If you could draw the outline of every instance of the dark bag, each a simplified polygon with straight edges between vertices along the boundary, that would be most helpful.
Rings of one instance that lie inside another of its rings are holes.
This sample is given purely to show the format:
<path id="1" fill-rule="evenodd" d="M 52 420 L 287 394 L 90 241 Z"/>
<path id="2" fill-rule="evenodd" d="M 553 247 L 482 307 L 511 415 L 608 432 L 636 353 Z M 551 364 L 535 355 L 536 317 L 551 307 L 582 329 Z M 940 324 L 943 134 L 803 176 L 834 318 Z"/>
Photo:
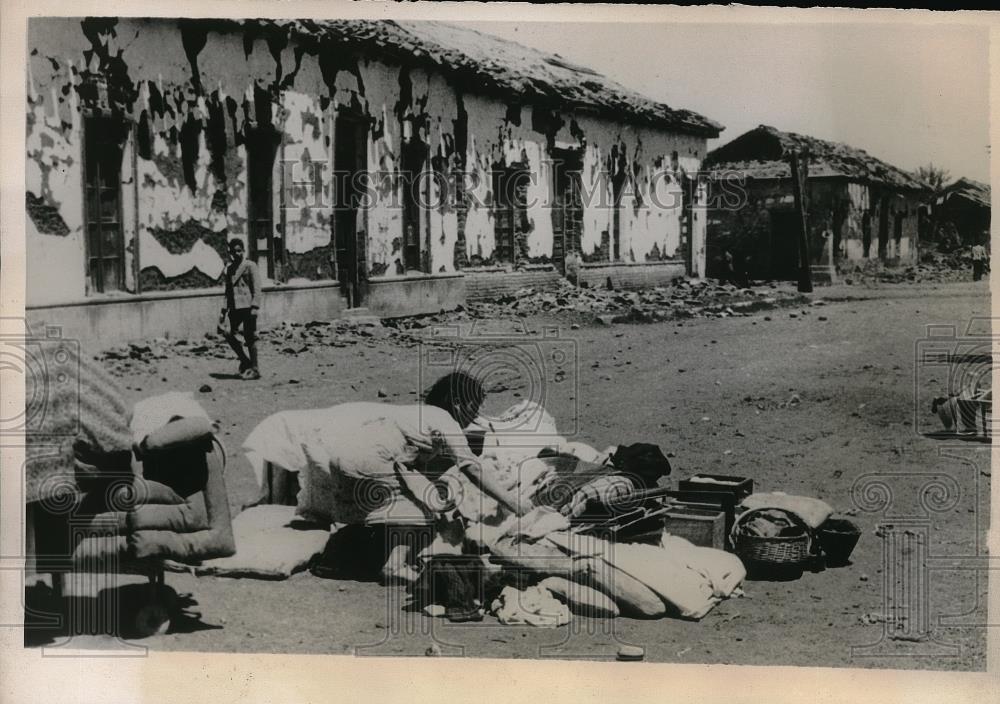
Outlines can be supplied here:
<path id="1" fill-rule="evenodd" d="M 657 445 L 646 443 L 637 443 L 618 447 L 611 459 L 613 466 L 621 472 L 637 480 L 646 488 L 654 488 L 661 477 L 668 476 L 671 472 L 671 467 L 669 461 Z"/>

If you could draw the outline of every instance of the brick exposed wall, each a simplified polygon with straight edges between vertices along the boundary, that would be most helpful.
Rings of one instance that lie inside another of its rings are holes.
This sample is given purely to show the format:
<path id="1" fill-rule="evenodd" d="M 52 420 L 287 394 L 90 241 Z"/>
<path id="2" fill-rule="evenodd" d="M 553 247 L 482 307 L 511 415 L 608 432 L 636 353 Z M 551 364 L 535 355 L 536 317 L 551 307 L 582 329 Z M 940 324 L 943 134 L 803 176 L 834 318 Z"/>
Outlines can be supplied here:
<path id="1" fill-rule="evenodd" d="M 531 287 L 537 290 L 556 289 L 559 285 L 561 274 L 554 271 L 506 272 L 488 272 L 466 273 L 465 277 L 467 301 L 487 301 L 501 295 L 512 293 L 524 287 Z"/>
<path id="2" fill-rule="evenodd" d="M 593 288 L 605 287 L 610 277 L 614 289 L 635 289 L 669 285 L 675 279 L 685 275 L 685 266 L 683 262 L 658 262 L 653 264 L 592 266 L 581 267 L 579 277 L 581 283 Z"/>
<path id="3" fill-rule="evenodd" d="M 648 264 L 611 264 L 604 266 L 586 266 L 580 268 L 579 280 L 581 284 L 593 288 L 606 287 L 609 276 L 615 289 L 637 289 L 668 285 L 675 279 L 686 275 L 684 262 L 657 262 Z M 529 272 L 471 272 L 465 274 L 467 300 L 473 301 L 489 300 L 525 287 L 531 287 L 537 290 L 557 289 L 562 275 L 555 271 L 533 271 Z"/>

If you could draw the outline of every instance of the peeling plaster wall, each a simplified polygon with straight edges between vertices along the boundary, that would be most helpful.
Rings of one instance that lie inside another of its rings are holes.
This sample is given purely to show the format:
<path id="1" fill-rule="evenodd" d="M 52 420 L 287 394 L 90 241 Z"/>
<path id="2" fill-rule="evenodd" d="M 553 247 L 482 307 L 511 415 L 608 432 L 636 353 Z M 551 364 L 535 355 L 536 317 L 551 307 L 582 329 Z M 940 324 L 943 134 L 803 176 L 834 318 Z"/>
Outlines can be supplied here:
<path id="1" fill-rule="evenodd" d="M 278 160 L 281 171 L 278 175 L 276 193 L 280 195 L 274 212 L 278 217 L 278 230 L 283 236 L 288 268 L 285 273 L 287 280 L 328 278 L 333 274 L 329 269 L 329 261 L 333 253 L 332 246 L 333 230 L 330 203 L 333 194 L 332 133 L 332 115 L 320 105 L 320 97 L 286 89 L 282 96 L 282 112 L 287 116 L 282 125 L 284 139 Z M 315 66 L 311 60 L 302 66 Z"/>
<path id="2" fill-rule="evenodd" d="M 568 148 L 582 150 L 584 202 L 580 241 L 584 256 L 598 262 L 611 260 L 612 201 L 609 171 L 615 153 L 628 176 L 620 208 L 620 262 L 658 261 L 682 256 L 680 173 L 697 171 L 705 150 L 705 139 L 629 126 L 588 115 L 561 114 L 478 95 L 474 85 L 452 85 L 442 75 L 328 47 L 306 47 L 276 31 L 247 33 L 212 22 L 132 19 L 59 19 L 33 19 L 30 25 L 27 185 L 29 258 L 33 282 L 30 303 L 87 296 L 82 218 L 81 126 L 85 111 L 119 118 L 130 127 L 122 162 L 122 221 L 126 247 L 126 291 L 218 286 L 227 238 L 248 238 L 249 183 L 247 138 L 252 129 L 274 128 L 279 140 L 272 176 L 274 236 L 284 254 L 284 270 L 275 271 L 285 279 L 332 279 L 336 232 L 332 208 L 336 121 L 339 110 L 357 117 L 366 135 L 362 149 L 369 177 L 356 225 L 362 279 L 397 275 L 403 271 L 400 161 L 404 119 L 412 120 L 414 134 L 426 145 L 420 228 L 421 268 L 432 274 L 496 262 L 492 183 L 493 165 L 524 164 L 530 174 L 517 257 L 532 263 L 549 262 L 556 256 L 551 149 Z M 700 233 L 696 215 L 692 237 Z"/>
<path id="3" fill-rule="evenodd" d="M 543 124 L 534 124 L 530 105 L 513 110 L 497 101 L 479 97 L 464 98 L 469 117 L 469 147 L 466 163 L 470 173 L 470 192 L 481 206 L 469 208 L 465 230 L 467 253 L 471 262 L 489 264 L 496 246 L 492 215 L 489 210 L 492 164 L 527 163 L 531 176 L 527 190 L 528 250 L 531 259 L 550 259 L 553 254 L 553 167 L 549 147 L 582 150 L 583 219 L 580 245 L 585 256 L 598 261 L 611 261 L 613 252 L 602 250 L 612 231 L 612 190 L 608 164 L 613 149 L 623 153 L 628 178 L 620 206 L 620 262 L 643 262 L 682 257 L 681 222 L 683 199 L 679 180 L 682 173 L 696 174 L 705 153 L 706 139 L 625 125 L 587 116 L 558 115 Z M 704 230 L 704 217 L 699 227 Z"/>
<path id="4" fill-rule="evenodd" d="M 586 142 L 584 161 L 584 185 L 592 203 L 584 210 L 583 254 L 593 256 L 601 245 L 605 231 L 610 239 L 613 224 L 612 162 L 625 173 L 619 210 L 620 260 L 628 263 L 682 258 L 681 223 L 683 196 L 680 180 L 682 174 L 696 176 L 706 151 L 705 138 L 652 130 L 583 116 L 565 119 Z"/>
<path id="5" fill-rule="evenodd" d="M 39 49 L 30 53 L 27 64 L 26 198 L 46 217 L 38 217 L 30 207 L 26 221 L 26 267 L 29 282 L 28 303 L 48 303 L 83 297 L 86 292 L 82 201 L 81 138 L 81 117 L 77 92 L 68 88 L 88 46 L 77 24 L 61 23 L 49 26 L 43 32 L 33 21 L 29 26 L 28 45 Z M 53 59 L 45 50 L 45 46 L 60 47 Z M 64 59 L 63 52 L 75 58 Z"/>

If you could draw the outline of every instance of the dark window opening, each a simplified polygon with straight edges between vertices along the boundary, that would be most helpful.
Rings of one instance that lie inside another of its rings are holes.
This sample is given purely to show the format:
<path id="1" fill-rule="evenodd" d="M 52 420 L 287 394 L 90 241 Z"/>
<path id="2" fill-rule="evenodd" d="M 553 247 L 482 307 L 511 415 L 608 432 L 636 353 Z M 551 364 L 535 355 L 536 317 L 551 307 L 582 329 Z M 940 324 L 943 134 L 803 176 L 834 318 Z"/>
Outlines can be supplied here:
<path id="1" fill-rule="evenodd" d="M 862 218 L 862 233 L 863 255 L 864 258 L 869 258 L 872 239 L 871 216 L 870 211 L 865 211 Z"/>
<path id="2" fill-rule="evenodd" d="M 681 172 L 679 179 L 682 190 L 682 206 L 680 222 L 680 234 L 685 260 L 686 269 L 689 274 L 694 274 L 694 251 L 693 234 L 694 214 L 693 207 L 697 196 L 698 182 L 696 178 L 692 178 Z"/>
<path id="3" fill-rule="evenodd" d="M 900 212 L 895 213 L 894 228 L 894 238 L 896 245 L 898 255 L 898 249 L 901 243 L 903 232 L 904 214 Z"/>
<path id="4" fill-rule="evenodd" d="M 269 278 L 275 278 L 276 268 L 280 269 L 285 257 L 281 239 L 275 237 L 273 199 L 273 168 L 280 140 L 278 132 L 273 127 L 262 127 L 250 130 L 247 138 L 248 180 L 248 257 L 265 269 Z"/>
<path id="5" fill-rule="evenodd" d="M 581 253 L 581 248 L 583 211 L 582 196 L 582 177 L 583 159 L 582 150 L 552 149 L 553 171 L 553 260 L 558 263 L 563 263 L 566 254 L 570 252 Z"/>
<path id="6" fill-rule="evenodd" d="M 494 228 L 497 260 L 504 263 L 517 264 L 519 257 L 527 256 L 524 247 L 528 224 L 526 203 L 529 172 L 526 165 L 520 161 L 508 166 L 499 163 L 493 165 L 492 181 Z"/>
<path id="7" fill-rule="evenodd" d="M 612 214 L 612 261 L 619 261 L 621 258 L 621 203 L 626 179 L 626 175 L 622 170 L 613 175 L 612 180 L 613 209 Z"/>
<path id="8" fill-rule="evenodd" d="M 609 166 L 610 166 L 612 191 L 612 244 L 611 261 L 620 261 L 621 257 L 621 203 L 628 176 L 628 163 L 624 149 L 612 147 Z M 677 152 L 672 153 L 672 163 L 677 162 Z"/>
<path id="9" fill-rule="evenodd" d="M 838 203 L 833 214 L 832 231 L 832 261 L 835 263 L 839 261 L 843 227 L 847 217 L 848 206 L 842 203 Z"/>
<path id="10" fill-rule="evenodd" d="M 888 255 L 889 221 L 889 209 L 887 199 L 884 198 L 880 200 L 879 206 L 880 210 L 879 215 L 878 246 L 878 258 L 884 261 Z"/>
<path id="11" fill-rule="evenodd" d="M 85 134 L 84 155 L 85 220 L 87 232 L 87 271 L 91 289 L 97 292 L 124 290 L 125 252 L 121 206 L 121 163 L 127 128 L 123 121 L 101 117 L 85 118 L 84 129 Z"/>
<path id="12" fill-rule="evenodd" d="M 419 136 L 414 135 L 402 146 L 400 175 L 402 189 L 403 263 L 405 270 L 422 271 L 421 240 L 421 202 L 424 198 L 420 192 L 424 184 L 422 174 L 428 153 L 428 147 Z"/>
<path id="13" fill-rule="evenodd" d="M 364 246 L 365 232 L 359 231 L 358 218 L 363 199 L 363 178 L 367 171 L 367 157 L 366 153 L 367 125 L 360 117 L 350 112 L 338 110 L 335 122 L 334 147 L 334 209 L 335 275 L 343 292 L 348 298 L 348 306 L 353 307 L 361 305 L 365 296 L 366 266 L 366 254 Z"/>

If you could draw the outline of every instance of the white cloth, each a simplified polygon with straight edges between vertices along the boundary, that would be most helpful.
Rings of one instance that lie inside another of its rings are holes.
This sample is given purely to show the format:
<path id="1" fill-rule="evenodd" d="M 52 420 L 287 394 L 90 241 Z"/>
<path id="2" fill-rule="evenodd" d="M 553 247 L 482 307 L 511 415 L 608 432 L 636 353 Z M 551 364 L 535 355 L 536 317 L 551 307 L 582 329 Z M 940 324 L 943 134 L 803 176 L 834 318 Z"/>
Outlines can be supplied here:
<path id="1" fill-rule="evenodd" d="M 701 619 L 723 599 L 732 596 L 746 576 L 745 567 L 735 555 L 721 550 L 696 546 L 684 539 L 674 536 L 664 536 L 660 545 L 612 543 L 596 538 L 559 532 L 548 535 L 548 539 L 571 553 L 598 555 L 606 562 L 642 583 L 658 596 L 667 605 L 673 607 L 682 618 Z"/>
<path id="2" fill-rule="evenodd" d="M 139 444 L 151 433 L 163 427 L 174 418 L 204 418 L 212 421 L 204 409 L 194 398 L 192 392 L 170 392 L 140 400 L 134 405 L 130 429 L 134 443 Z"/>
<path id="3" fill-rule="evenodd" d="M 501 623 L 508 625 L 529 625 L 543 627 L 557 627 L 570 622 L 571 618 L 567 605 L 560 602 L 546 589 L 536 586 L 529 587 L 522 591 L 510 586 L 506 586 L 492 603 L 491 610 Z"/>
<path id="4" fill-rule="evenodd" d="M 554 418 L 539 404 L 527 400 L 511 407 L 495 418 L 478 418 L 474 425 L 486 429 L 482 452 L 483 456 L 493 456 L 505 464 L 517 465 L 521 461 L 538 455 L 539 451 L 547 447 L 554 447 L 566 443 L 565 439 L 559 436 Z"/>
<path id="5" fill-rule="evenodd" d="M 833 512 L 833 508 L 825 502 L 816 498 L 791 495 L 781 492 L 763 492 L 753 494 L 742 501 L 741 505 L 747 510 L 762 509 L 781 509 L 797 515 L 811 528 L 817 528 L 826 521 Z"/>

